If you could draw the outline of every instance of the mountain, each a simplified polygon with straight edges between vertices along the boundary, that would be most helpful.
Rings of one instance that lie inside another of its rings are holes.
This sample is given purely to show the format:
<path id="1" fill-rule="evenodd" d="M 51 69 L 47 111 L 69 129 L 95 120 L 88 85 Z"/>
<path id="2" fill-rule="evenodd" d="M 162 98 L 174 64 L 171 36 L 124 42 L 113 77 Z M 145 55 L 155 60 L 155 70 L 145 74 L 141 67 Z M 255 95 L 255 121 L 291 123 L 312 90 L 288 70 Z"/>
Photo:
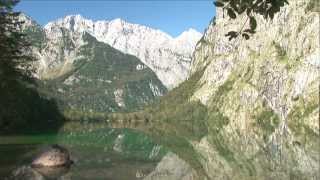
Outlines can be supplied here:
<path id="1" fill-rule="evenodd" d="M 319 15 L 315 12 L 310 11 L 308 7 L 313 0 L 305 1 L 292 1 L 275 16 L 274 20 L 270 21 L 257 16 L 259 26 L 256 33 L 249 41 L 238 39 L 230 41 L 224 36 L 228 31 L 238 29 L 242 18 L 233 21 L 223 17 L 222 10 L 218 8 L 217 18 L 215 23 L 210 24 L 203 38 L 197 45 L 192 66 L 192 72 L 204 71 L 198 83 L 198 88 L 192 95 L 191 99 L 200 101 L 208 107 L 209 114 L 208 123 L 208 134 L 199 143 L 194 145 L 195 149 L 204 157 L 204 164 L 210 178 L 233 179 L 319 179 L 319 154 L 320 150 L 319 123 L 319 89 L 320 75 Z"/>
<path id="2" fill-rule="evenodd" d="M 179 163 L 175 157 L 167 157 L 153 173 L 164 172 L 164 167 L 177 167 L 185 162 L 189 164 L 185 169 L 189 172 L 185 178 L 203 179 L 235 179 L 239 180 L 296 179 L 319 179 L 320 150 L 319 117 L 320 47 L 319 40 L 319 13 L 310 11 L 313 0 L 291 1 L 271 20 L 265 20 L 262 16 L 256 15 L 259 24 L 257 31 L 248 41 L 239 37 L 231 41 L 225 36 L 229 31 L 238 30 L 242 27 L 245 18 L 241 16 L 234 20 L 224 17 L 222 10 L 218 8 L 216 20 L 211 22 L 204 35 L 196 45 L 191 66 L 191 73 L 188 79 L 170 91 L 158 101 L 141 111 L 127 114 L 114 114 L 113 118 L 124 121 L 113 121 L 121 127 L 129 126 L 125 120 L 130 120 L 135 128 L 140 121 L 143 125 L 140 129 L 185 161 Z M 52 26 L 55 33 L 54 28 L 66 30 L 68 37 L 87 36 L 96 39 L 95 43 L 102 43 L 97 36 L 92 36 L 92 32 L 68 30 L 78 28 Z M 67 44 L 77 40 L 81 40 L 77 44 L 88 44 L 85 38 L 69 38 L 70 41 L 62 41 L 64 38 L 57 38 L 53 32 L 51 39 L 60 39 L 63 43 Z M 122 20 L 115 20 L 120 28 Z M 52 71 L 54 75 L 67 73 Z M 157 179 L 167 179 L 164 175 Z M 61 52 L 70 52 L 64 48 Z M 74 57 L 68 53 L 64 56 Z M 171 165 L 174 161 L 178 165 Z M 85 22 L 80 25 L 87 26 Z M 181 39 L 188 36 L 184 34 Z M 143 120 L 135 122 L 131 120 Z"/>
<path id="3" fill-rule="evenodd" d="M 305 1 L 291 1 L 271 20 L 266 20 L 257 14 L 258 30 L 248 41 L 239 37 L 230 41 L 225 35 L 230 31 L 239 29 L 243 24 L 245 18 L 240 16 L 234 20 L 224 17 L 222 10 L 218 7 L 216 21 L 212 21 L 201 40 L 197 44 L 192 63 L 190 78 L 163 96 L 158 103 L 143 112 L 143 116 L 148 118 L 151 127 L 145 131 L 155 136 L 162 137 L 162 143 L 196 170 L 192 176 L 196 179 L 235 179 L 239 180 L 294 179 L 319 179 L 320 152 L 319 115 L 320 50 L 319 35 L 319 14 L 310 10 L 312 0 Z M 189 145 L 183 142 L 188 141 Z"/>
<path id="4" fill-rule="evenodd" d="M 85 31 L 75 33 L 64 28 L 56 26 L 50 29 L 56 33 L 49 32 L 45 29 L 43 29 L 28 17 L 21 14 L 21 19 L 25 21 L 24 31 L 32 43 L 35 55 L 39 60 L 36 65 L 39 82 L 39 91 L 57 100 L 61 108 L 66 111 L 71 110 L 86 112 L 108 112 L 134 110 L 153 101 L 156 98 L 166 93 L 167 89 L 160 81 L 152 70 L 139 59 L 132 55 L 126 54 L 114 48 L 107 44 L 97 40 L 94 36 Z"/>
<path id="5" fill-rule="evenodd" d="M 202 36 L 200 33 L 192 29 L 184 32 L 179 36 L 175 38 L 159 30 L 136 24 L 132 24 L 120 19 L 115 19 L 111 21 L 94 21 L 86 19 L 79 15 L 70 15 L 47 24 L 44 29 L 48 37 L 54 41 L 59 35 L 61 27 L 74 36 L 80 33 L 86 32 L 95 37 L 98 41 L 106 43 L 122 52 L 137 56 L 141 61 L 154 71 L 163 84 L 170 89 L 176 86 L 187 78 L 190 68 L 192 53 L 197 42 Z M 52 62 L 51 64 L 43 66 L 43 69 L 49 70 L 53 67 L 61 64 L 54 59 L 50 59 L 48 55 L 46 61 Z M 53 46 L 56 44 L 52 44 L 49 46 Z"/>

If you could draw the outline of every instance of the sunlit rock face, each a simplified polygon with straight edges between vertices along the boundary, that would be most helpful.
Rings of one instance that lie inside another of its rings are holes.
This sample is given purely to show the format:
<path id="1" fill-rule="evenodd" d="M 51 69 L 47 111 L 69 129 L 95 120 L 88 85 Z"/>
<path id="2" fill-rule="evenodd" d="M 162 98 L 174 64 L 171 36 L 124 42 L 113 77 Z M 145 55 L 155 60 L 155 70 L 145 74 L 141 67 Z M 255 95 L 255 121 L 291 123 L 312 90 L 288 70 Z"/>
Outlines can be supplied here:
<path id="1" fill-rule="evenodd" d="M 46 83 L 44 92 L 47 92 L 63 105 L 63 108 L 73 109 L 90 112 L 111 112 L 136 109 L 153 101 L 156 97 L 161 96 L 168 91 L 166 90 L 174 87 L 187 78 L 191 62 L 191 55 L 196 43 L 200 38 L 201 34 L 191 29 L 174 38 L 161 31 L 140 25 L 128 23 L 120 19 L 116 19 L 111 21 L 100 21 L 94 22 L 84 18 L 79 15 L 72 15 L 49 23 L 43 28 L 38 25 L 29 17 L 22 13 L 21 18 L 25 23 L 23 28 L 32 43 L 35 57 L 39 60 L 35 62 L 36 73 L 35 76 Z"/>
<path id="2" fill-rule="evenodd" d="M 86 32 L 95 37 L 98 41 L 106 43 L 121 51 L 138 57 L 145 64 L 154 71 L 163 84 L 168 88 L 172 88 L 174 87 L 186 79 L 190 68 L 192 53 L 197 41 L 201 38 L 202 34 L 192 29 L 190 29 L 184 32 L 179 36 L 175 38 L 159 30 L 150 28 L 142 25 L 134 24 L 129 23 L 121 19 L 115 19 L 111 21 L 93 21 L 85 18 L 79 15 L 70 15 L 52 22 L 49 22 L 44 28 L 45 34 L 49 41 L 46 47 L 40 54 L 43 64 L 44 74 L 56 67 L 61 66 L 66 60 L 71 62 L 77 58 L 74 53 L 73 49 L 77 49 L 77 47 L 82 45 L 81 34 Z M 71 43 L 75 45 L 70 49 L 63 49 L 64 52 L 61 52 L 58 45 L 62 43 L 66 44 Z M 61 38 L 65 36 L 70 36 L 72 40 L 69 42 L 61 41 Z M 61 53 L 63 53 L 66 57 L 61 60 Z"/>
<path id="3" fill-rule="evenodd" d="M 33 46 L 34 54 L 38 61 L 35 61 L 36 75 L 41 81 L 42 86 L 39 86 L 41 91 L 54 98 L 63 109 L 71 109 L 79 111 L 92 112 L 112 112 L 136 109 L 150 102 L 166 93 L 167 89 L 157 76 L 155 72 L 138 58 L 132 55 L 124 53 L 116 49 L 104 42 L 100 41 L 88 31 L 83 29 L 85 25 L 86 20 L 79 16 L 66 17 L 65 21 L 72 24 L 71 19 L 74 19 L 74 27 L 63 24 L 50 25 L 50 23 L 43 29 L 28 17 L 22 14 L 21 18 L 25 23 L 23 29 Z M 73 117 L 76 116 L 71 113 Z"/>
<path id="4" fill-rule="evenodd" d="M 209 108 L 208 133 L 200 142 L 193 142 L 194 148 L 201 154 L 203 166 L 211 179 L 319 179 L 319 152 L 319 89 L 320 75 L 319 14 L 309 10 L 310 1 L 294 0 L 271 20 L 264 20 L 261 16 L 257 16 L 258 24 L 257 32 L 247 41 L 240 38 L 229 41 L 225 34 L 230 31 L 240 29 L 244 22 L 242 16 L 234 20 L 230 20 L 226 15 L 223 19 L 222 11 L 218 9 L 217 20 L 211 23 L 201 40 L 197 44 L 192 65 L 192 73 L 199 71 L 204 71 L 203 75 L 198 84 L 198 88 L 193 95 L 192 100 L 199 100 Z"/>

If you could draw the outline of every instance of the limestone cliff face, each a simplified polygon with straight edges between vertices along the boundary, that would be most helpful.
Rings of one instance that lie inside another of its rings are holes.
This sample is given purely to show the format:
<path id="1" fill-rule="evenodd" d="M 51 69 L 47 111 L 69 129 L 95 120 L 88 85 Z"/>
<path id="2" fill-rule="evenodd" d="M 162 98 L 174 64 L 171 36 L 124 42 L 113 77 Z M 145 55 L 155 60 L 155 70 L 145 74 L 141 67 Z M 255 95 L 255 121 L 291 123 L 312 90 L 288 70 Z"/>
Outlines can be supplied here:
<path id="1" fill-rule="evenodd" d="M 21 14 L 20 19 L 24 22 L 22 31 L 27 35 L 31 43 L 34 55 L 38 61 L 35 62 L 36 76 L 39 80 L 39 89 L 46 94 L 58 101 L 63 110 L 67 109 L 96 112 L 110 112 L 127 110 L 131 110 L 142 106 L 152 101 L 157 97 L 162 95 L 168 91 L 159 79 L 154 71 L 136 57 L 122 52 L 105 43 L 100 41 L 89 33 L 85 31 L 73 31 L 69 28 L 51 25 L 47 28 L 43 28 L 25 14 Z"/>
<path id="2" fill-rule="evenodd" d="M 319 179 L 320 146 L 319 127 L 319 88 L 320 76 L 319 13 L 309 11 L 311 0 L 292 0 L 289 5 L 283 8 L 272 21 L 257 17 L 258 23 L 257 33 L 247 41 L 240 38 L 229 41 L 225 34 L 232 30 L 239 30 L 245 21 L 244 17 L 239 17 L 235 20 L 229 20 L 226 15 L 223 19 L 221 10 L 217 9 L 218 13 L 216 21 L 210 24 L 202 39 L 198 43 L 195 50 L 191 73 L 203 71 L 203 75 L 198 83 L 198 88 L 190 100 L 199 100 L 209 108 L 208 133 L 199 143 L 194 143 L 194 148 L 204 157 L 201 161 L 210 179 Z"/>
<path id="3" fill-rule="evenodd" d="M 180 83 L 185 80 L 190 69 L 191 59 L 196 42 L 201 38 L 202 34 L 193 29 L 189 29 L 177 37 L 173 37 L 159 30 L 137 24 L 133 24 L 120 19 L 116 19 L 109 21 L 102 20 L 100 21 L 94 21 L 85 18 L 80 15 L 70 15 L 48 23 L 42 30 L 45 34 L 46 38 L 46 42 L 45 47 L 39 50 L 39 59 L 42 62 L 39 67 L 42 79 L 56 75 L 55 71 L 63 69 L 64 65 L 70 63 L 79 58 L 77 54 L 79 47 L 83 45 L 82 34 L 85 32 L 96 38 L 100 42 L 105 43 L 120 51 L 137 57 L 147 66 L 152 70 L 166 87 L 170 89 L 177 86 Z M 33 23 L 27 23 L 29 26 Z"/>

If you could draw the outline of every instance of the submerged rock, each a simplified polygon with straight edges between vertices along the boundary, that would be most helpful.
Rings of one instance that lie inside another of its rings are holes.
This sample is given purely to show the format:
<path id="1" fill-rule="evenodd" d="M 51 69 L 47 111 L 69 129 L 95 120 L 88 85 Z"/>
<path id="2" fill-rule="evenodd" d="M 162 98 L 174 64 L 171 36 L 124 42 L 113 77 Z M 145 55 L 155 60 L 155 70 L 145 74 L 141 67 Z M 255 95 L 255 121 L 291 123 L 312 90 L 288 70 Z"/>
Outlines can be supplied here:
<path id="1" fill-rule="evenodd" d="M 6 180 L 48 180 L 57 179 L 55 180 L 63 179 L 67 178 L 70 166 L 49 167 L 41 167 L 33 168 L 29 166 L 22 166 L 13 171 L 13 172 L 11 176 L 5 179 Z"/>
<path id="2" fill-rule="evenodd" d="M 73 162 L 70 158 L 70 156 L 69 151 L 65 148 L 61 146 L 57 145 L 51 145 L 50 147 L 43 152 L 36 158 L 35 158 L 31 164 L 32 167 L 50 167 L 67 166 L 71 165 Z"/>
<path id="3" fill-rule="evenodd" d="M 144 180 L 190 180 L 201 179 L 198 175 L 196 171 L 185 161 L 172 152 L 168 152 L 162 159 L 158 164 L 154 171 L 152 172 L 143 179 Z"/>
<path id="4" fill-rule="evenodd" d="M 60 166 L 56 167 L 37 167 L 32 169 L 34 170 L 40 174 L 44 177 L 48 179 L 56 179 L 61 177 L 65 177 L 65 175 L 69 172 L 70 168 L 70 166 Z"/>
<path id="5" fill-rule="evenodd" d="M 44 178 L 40 173 L 36 171 L 32 168 L 28 166 L 23 166 L 13 171 L 13 172 L 11 177 L 6 179 L 7 180 L 44 180 Z"/>

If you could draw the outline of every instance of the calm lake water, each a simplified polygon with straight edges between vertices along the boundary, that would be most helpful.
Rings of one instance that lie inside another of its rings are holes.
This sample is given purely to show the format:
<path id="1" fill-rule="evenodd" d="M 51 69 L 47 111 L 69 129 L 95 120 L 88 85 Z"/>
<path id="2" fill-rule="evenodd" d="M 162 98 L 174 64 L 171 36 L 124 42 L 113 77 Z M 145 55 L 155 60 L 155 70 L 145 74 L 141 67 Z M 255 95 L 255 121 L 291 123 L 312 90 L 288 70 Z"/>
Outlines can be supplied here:
<path id="1" fill-rule="evenodd" d="M 199 159 L 199 155 L 194 150 L 190 142 L 200 140 L 206 132 L 206 127 L 199 122 L 174 121 L 170 123 L 161 121 L 156 121 L 151 123 L 137 122 L 128 123 L 124 122 L 117 122 L 111 125 L 104 123 L 73 122 L 65 124 L 57 133 L 53 134 L 22 135 L 18 136 L 0 136 L 0 180 L 7 180 L 22 174 L 21 180 L 83 180 L 135 180 L 147 178 L 149 180 L 154 178 L 164 180 L 172 179 L 173 180 L 180 179 L 191 172 L 195 172 L 197 179 L 204 179 L 206 174 Z M 70 168 L 54 169 L 33 169 L 29 166 L 33 158 L 51 144 L 58 144 L 67 148 L 70 152 L 74 164 Z"/>
<path id="2" fill-rule="evenodd" d="M 117 180 L 128 180 L 141 179 L 154 170 L 157 164 L 166 153 L 166 149 L 161 146 L 156 144 L 147 136 L 140 132 L 127 129 L 99 129 L 99 130 L 68 133 L 60 133 L 57 135 L 39 135 L 17 136 L 0 136 L 0 179 L 5 179 L 20 168 L 24 168 L 28 169 L 28 166 L 34 157 L 45 147 L 49 144 L 59 144 L 69 149 L 72 158 L 75 163 L 69 168 L 56 172 L 46 172 L 36 171 L 36 174 L 43 175 L 43 179 L 74 179 L 78 180 L 85 179 L 104 180 L 108 179 Z"/>

